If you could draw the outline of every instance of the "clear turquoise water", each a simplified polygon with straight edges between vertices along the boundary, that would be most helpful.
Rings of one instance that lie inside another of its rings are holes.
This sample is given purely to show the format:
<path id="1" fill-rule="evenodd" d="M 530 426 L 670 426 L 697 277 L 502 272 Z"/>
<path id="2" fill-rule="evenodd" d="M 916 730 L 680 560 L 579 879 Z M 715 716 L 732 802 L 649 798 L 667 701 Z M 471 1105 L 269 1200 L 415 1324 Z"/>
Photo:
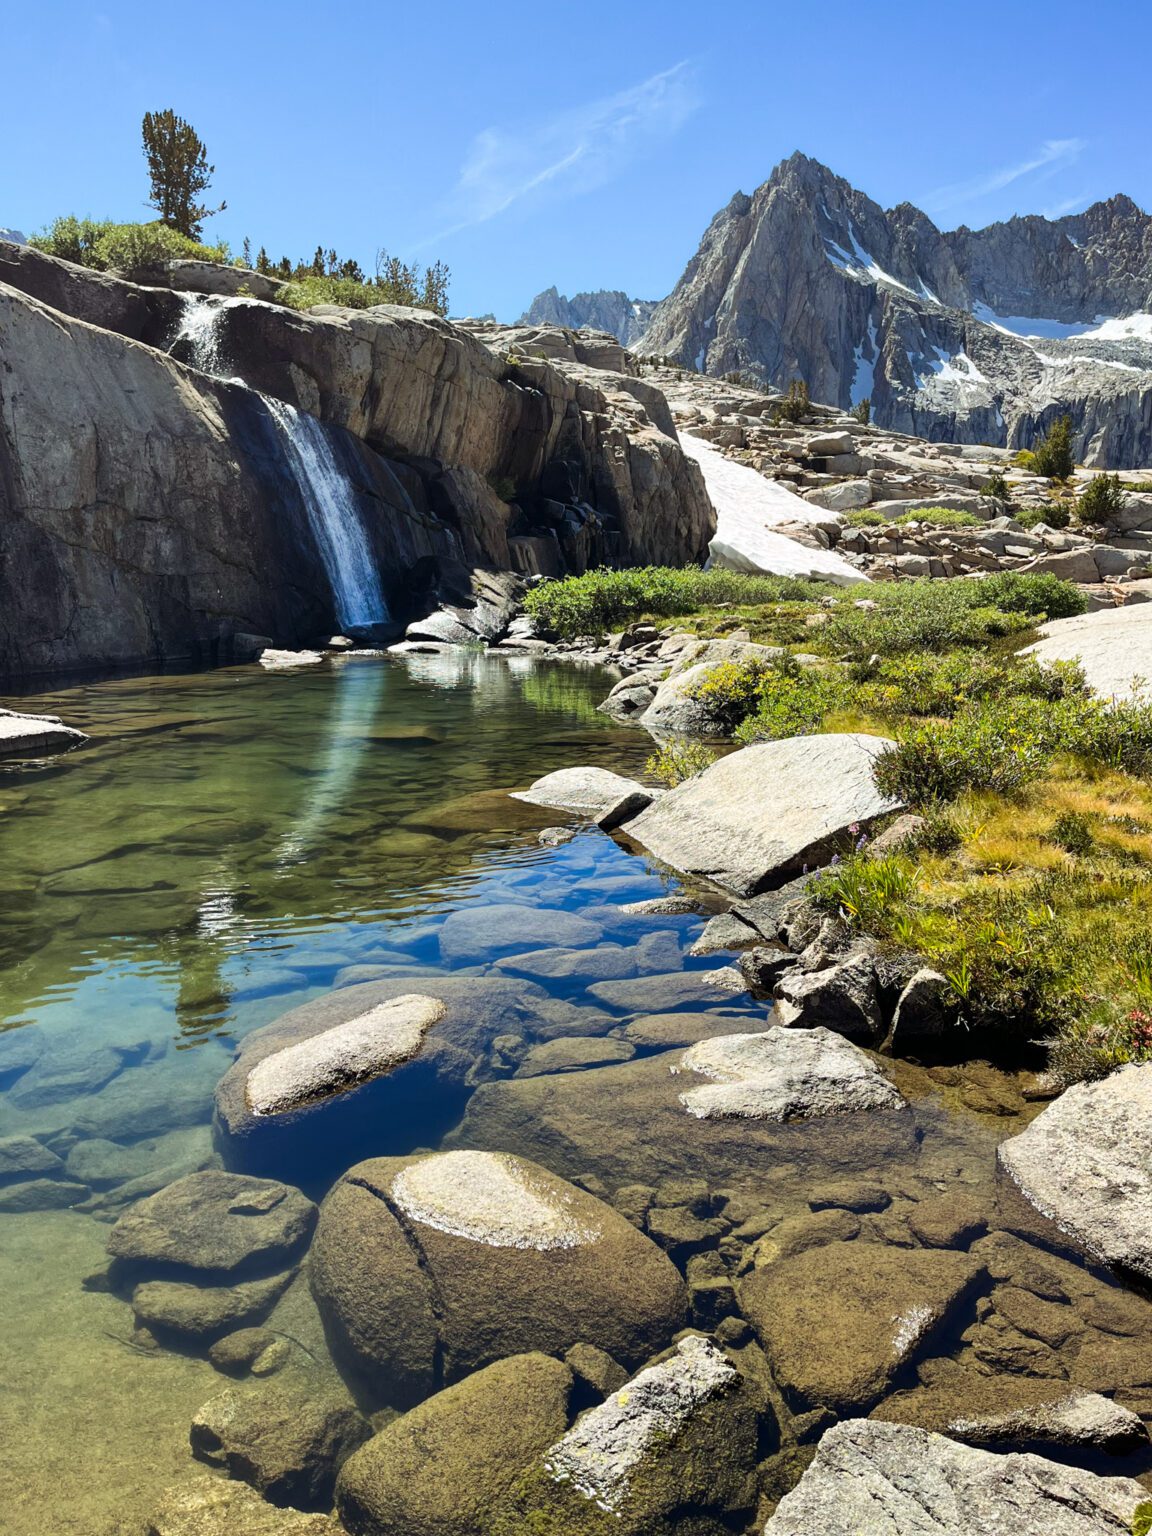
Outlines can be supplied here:
<path id="1" fill-rule="evenodd" d="M 538 829 L 566 818 L 510 799 L 506 792 L 558 767 L 588 762 L 640 774 L 651 747 L 641 731 L 617 728 L 594 708 L 614 679 L 606 672 L 464 653 L 397 660 L 355 656 L 280 675 L 254 668 L 90 683 L 18 701 L 19 708 L 59 714 L 92 736 L 82 750 L 37 764 L 0 763 L 0 1137 L 29 1131 L 64 1157 L 98 1153 L 111 1162 L 76 1209 L 0 1215 L 0 1285 L 6 1325 L 0 1334 L 0 1524 L 14 1536 L 118 1536 L 135 1531 L 160 1489 L 187 1472 L 189 1416 L 223 1381 L 203 1359 L 134 1348 L 129 1308 L 114 1297 L 82 1289 L 83 1276 L 100 1265 L 121 1177 L 175 1177 L 209 1156 L 212 1091 L 244 1033 L 349 980 L 350 966 L 442 969 L 437 932 L 447 914 L 478 904 L 605 910 L 679 889 L 676 881 L 591 827 L 556 848 L 539 844 Z M 916 1154 L 886 1172 L 896 1211 L 937 1190 L 979 1194 L 993 1208 L 995 1144 L 1014 1129 L 1014 1113 L 980 1114 L 914 1067 L 893 1066 L 924 1135 Z M 805 1214 L 812 1184 L 844 1172 L 823 1166 L 817 1122 L 806 1153 L 764 1189 L 782 1215 Z M 41 1055 L 30 1071 L 5 1074 L 5 1051 L 32 1039 Z M 685 949 L 703 922 L 690 915 L 660 919 Z M 551 994 L 580 1007 L 583 984 L 547 983 Z M 720 997 L 716 1033 L 729 1033 L 736 1001 Z M 681 955 L 683 968 L 711 969 L 731 958 Z M 745 1020 L 767 1020 L 763 1005 L 748 1005 Z M 607 941 L 631 940 L 605 919 Z"/>

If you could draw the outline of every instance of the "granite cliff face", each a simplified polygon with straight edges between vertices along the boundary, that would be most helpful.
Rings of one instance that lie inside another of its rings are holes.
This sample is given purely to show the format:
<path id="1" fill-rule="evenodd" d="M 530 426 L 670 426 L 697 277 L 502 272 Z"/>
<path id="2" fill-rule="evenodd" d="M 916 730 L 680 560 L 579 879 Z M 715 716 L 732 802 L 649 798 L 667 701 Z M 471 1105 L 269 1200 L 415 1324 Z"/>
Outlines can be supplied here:
<path id="1" fill-rule="evenodd" d="M 637 349 L 718 376 L 738 372 L 763 385 L 786 386 L 793 377 L 805 378 L 815 399 L 846 408 L 869 396 L 879 425 L 933 439 L 1025 447 L 1058 415 L 1069 411 L 1077 426 L 1079 455 L 1090 463 L 1127 468 L 1152 459 L 1152 219 L 1122 195 L 1063 219 L 1019 218 L 981 230 L 942 231 L 909 203 L 887 210 L 810 158 L 798 154 L 783 162 L 751 197 L 739 192 L 714 218 L 672 294 L 658 306 Z"/>
<path id="2" fill-rule="evenodd" d="M 630 346 L 644 334 L 657 307 L 657 301 L 632 299 L 621 290 L 602 290 L 578 293 L 569 298 L 560 294 L 555 285 L 536 296 L 518 324 L 525 325 L 550 325 L 575 330 L 584 328 L 610 333 L 625 346 Z"/>
<path id="3" fill-rule="evenodd" d="M 244 633 L 294 645 L 335 626 L 334 596 L 285 443 L 281 403 L 322 423 L 324 448 L 363 528 L 393 619 L 413 618 L 479 566 L 559 573 L 593 564 L 682 563 L 703 557 L 715 517 L 697 467 L 681 453 L 665 402 L 652 387 L 581 360 L 574 340 L 556 332 L 544 354 L 515 355 L 498 327 L 481 337 L 425 312 L 385 306 L 368 312 L 328 308 L 302 314 L 256 300 L 208 298 L 137 286 L 9 244 L 0 248 L 0 677 L 71 667 L 225 657 Z"/>

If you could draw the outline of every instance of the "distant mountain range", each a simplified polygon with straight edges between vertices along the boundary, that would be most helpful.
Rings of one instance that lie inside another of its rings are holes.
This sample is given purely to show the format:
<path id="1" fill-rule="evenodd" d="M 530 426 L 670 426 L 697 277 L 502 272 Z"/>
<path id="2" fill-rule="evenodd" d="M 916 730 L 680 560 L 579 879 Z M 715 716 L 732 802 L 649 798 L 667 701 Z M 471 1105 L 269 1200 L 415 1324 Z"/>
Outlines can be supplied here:
<path id="1" fill-rule="evenodd" d="M 27 238 L 22 231 L 11 228 L 0 227 L 0 240 L 16 244 L 27 244 Z"/>
<path id="2" fill-rule="evenodd" d="M 671 295 L 652 308 L 644 330 L 620 338 L 638 352 L 673 357 L 685 366 L 717 376 L 733 373 L 782 389 L 793 377 L 805 378 L 814 399 L 848 408 L 868 396 L 878 424 L 932 439 L 1026 447 L 1056 416 L 1068 411 L 1076 423 L 1082 459 L 1121 467 L 1152 462 L 1152 219 L 1123 194 L 1059 220 L 1023 216 L 979 230 L 942 231 L 908 202 L 887 211 L 818 162 L 799 153 L 782 162 L 752 196 L 738 192 L 714 218 Z M 570 303 L 572 317 L 605 329 L 608 315 L 635 315 L 626 294 L 582 294 Z M 571 325 L 554 288 L 536 299 L 528 316 Z"/>
<path id="3" fill-rule="evenodd" d="M 596 292 L 575 294 L 571 299 L 561 295 L 555 287 L 551 287 L 536 297 L 521 319 L 521 324 L 555 324 L 572 329 L 588 328 L 610 332 L 626 346 L 634 345 L 647 329 L 658 306 L 656 301 L 631 299 L 622 291 L 601 290 Z"/>

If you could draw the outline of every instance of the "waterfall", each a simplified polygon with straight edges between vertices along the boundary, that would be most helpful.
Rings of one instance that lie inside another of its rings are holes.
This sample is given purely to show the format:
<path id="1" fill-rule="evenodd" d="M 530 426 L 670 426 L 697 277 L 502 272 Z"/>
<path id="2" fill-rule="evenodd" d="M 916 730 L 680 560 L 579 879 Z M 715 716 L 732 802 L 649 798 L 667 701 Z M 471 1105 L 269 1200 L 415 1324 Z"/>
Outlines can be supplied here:
<path id="1" fill-rule="evenodd" d="M 337 620 L 342 628 L 368 627 L 388 621 L 390 616 L 354 490 L 339 465 L 326 430 L 317 419 L 277 399 L 260 394 L 284 446 L 287 467 L 298 487 L 332 591 Z M 168 349 L 170 353 L 182 342 L 192 365 L 203 372 L 249 389 L 244 380 L 227 376 L 219 322 L 227 307 L 248 302 L 242 299 L 186 294 L 176 335 Z"/>
<path id="2" fill-rule="evenodd" d="M 354 490 L 338 464 L 329 437 L 319 420 L 271 397 L 263 397 L 285 443 L 288 466 L 298 486 L 331 585 L 339 624 L 345 628 L 372 626 L 390 618 L 373 555 L 359 511 Z"/>
<path id="3" fill-rule="evenodd" d="M 167 350 L 171 354 L 183 343 L 190 365 L 214 377 L 226 377 L 219 324 L 224 308 L 244 301 L 197 294 L 183 294 L 182 308 L 176 333 Z"/>

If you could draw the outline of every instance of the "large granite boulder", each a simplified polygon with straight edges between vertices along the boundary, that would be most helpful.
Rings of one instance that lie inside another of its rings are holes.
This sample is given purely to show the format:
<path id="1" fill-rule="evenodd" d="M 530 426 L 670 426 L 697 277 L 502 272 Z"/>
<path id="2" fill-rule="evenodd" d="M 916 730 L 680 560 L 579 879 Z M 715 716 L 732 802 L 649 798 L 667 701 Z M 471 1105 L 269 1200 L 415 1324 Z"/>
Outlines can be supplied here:
<path id="1" fill-rule="evenodd" d="M 551 1446 L 517 1488 L 508 1516 L 495 1527 L 504 1536 L 523 1531 L 562 1531 L 568 1536 L 672 1536 L 679 1532 L 720 1531 L 754 1503 L 754 1481 L 750 1474 L 757 1456 L 760 1394 L 731 1359 L 708 1340 L 695 1335 L 682 1339 L 668 1358 L 646 1369 L 583 1416 L 568 1433 Z"/>
<path id="2" fill-rule="evenodd" d="M 1104 697 L 1127 701 L 1139 693 L 1152 675 L 1152 605 L 1138 603 L 1052 621 L 1040 627 L 1041 639 L 1026 649 L 1041 662 L 1076 661 L 1082 667 L 1088 685 Z"/>
<path id="3" fill-rule="evenodd" d="M 190 1271 L 219 1283 L 281 1269 L 298 1258 L 312 1233 L 317 1209 L 300 1191 L 277 1181 L 209 1170 L 189 1175 L 131 1206 L 111 1228 L 106 1250 L 115 1259 L 135 1270 L 178 1278 Z"/>
<path id="4" fill-rule="evenodd" d="M 564 1362 L 540 1353 L 526 1353 L 499 1360 L 435 1394 L 383 1428 L 344 1464 L 335 1495 L 342 1526 L 354 1536 L 488 1536 L 515 1486 L 535 1459 L 566 1432 L 573 1374 Z"/>
<path id="5" fill-rule="evenodd" d="M 664 1345 L 683 1319 L 687 1298 L 679 1274 L 660 1250 L 613 1209 L 533 1163 L 502 1153 L 463 1151 L 412 1157 L 372 1159 L 349 1170 L 325 1199 L 311 1256 L 311 1282 L 335 1351 L 378 1400 L 407 1405 L 502 1356 L 536 1350 L 558 1354 L 577 1342 L 593 1343 L 624 1362 L 637 1362 Z"/>
<path id="6" fill-rule="evenodd" d="M 462 1109 L 471 1075 L 498 1034 L 528 1034 L 547 1027 L 582 1036 L 595 1031 L 595 1013 L 550 998 L 540 985 L 509 977 L 409 976 L 401 966 L 393 978 L 343 987 L 294 1009 L 242 1040 L 234 1063 L 216 1088 L 214 1135 L 227 1166 L 259 1173 L 289 1173 L 312 1180 L 327 1170 L 339 1171 L 369 1152 L 401 1152 L 447 1129 Z M 582 938 L 601 930 L 573 917 Z M 530 920 L 533 909 L 516 907 L 514 912 Z"/>
<path id="7" fill-rule="evenodd" d="M 1003 1143 L 998 1152 L 999 1167 L 1018 1198 L 1005 1200 L 1005 1219 L 1010 1226 L 1048 1242 L 1069 1243 L 1122 1275 L 1147 1284 L 1152 1280 L 1152 1063 L 1128 1066 L 1100 1081 L 1075 1085 L 1044 1110 L 1023 1132 Z"/>
<path id="8" fill-rule="evenodd" d="M 826 1406 L 841 1414 L 869 1409 L 888 1389 L 899 1371 L 917 1357 L 942 1326 L 957 1319 L 986 1273 L 980 1260 L 958 1251 L 900 1249 L 866 1241 L 848 1241 L 811 1248 L 757 1268 L 744 1278 L 739 1289 L 741 1308 L 756 1330 L 780 1385 L 791 1398 L 807 1406 Z"/>
<path id="9" fill-rule="evenodd" d="M 720 759 L 699 775 L 677 786 L 628 824 L 628 836 L 674 869 L 708 878 L 746 897 L 826 859 L 854 825 L 864 826 L 899 806 L 878 793 L 871 774 L 876 759 L 891 743 L 885 739 L 855 733 L 799 737 L 752 746 Z"/>
<path id="10" fill-rule="evenodd" d="M 513 1151 L 574 1179 L 593 1172 L 610 1188 L 682 1177 L 686 1167 L 711 1186 L 760 1189 L 782 1163 L 816 1158 L 829 1169 L 879 1169 L 916 1148 L 917 1132 L 911 1112 L 884 1079 L 862 1067 L 859 1052 L 847 1057 L 824 1040 L 814 1049 L 801 1033 L 793 1052 L 788 1031 L 773 1031 L 767 1043 L 749 1048 L 706 1040 L 687 1053 L 673 1050 L 612 1066 L 483 1084 L 471 1098 L 462 1123 L 448 1138 L 448 1145 Z M 731 1035 L 734 1021 L 718 1016 L 715 1031 Z M 847 1112 L 855 1098 L 858 1111 L 870 1099 L 868 1112 Z M 698 1113 L 724 1105 L 730 1113 Z M 689 1024 L 700 1015 L 684 1014 Z"/>
<path id="11" fill-rule="evenodd" d="M 829 1532 L 881 1533 L 885 1536 L 1001 1536 L 1010 1529 L 1016 1536 L 1128 1536 L 1137 1507 L 1147 1499 L 1147 1490 L 1131 1479 L 1100 1476 L 1029 1454 L 995 1455 L 913 1427 L 853 1419 L 835 1426 L 824 1435 L 814 1460 L 795 1489 L 784 1497 L 765 1527 L 764 1536 L 828 1536 Z"/>

